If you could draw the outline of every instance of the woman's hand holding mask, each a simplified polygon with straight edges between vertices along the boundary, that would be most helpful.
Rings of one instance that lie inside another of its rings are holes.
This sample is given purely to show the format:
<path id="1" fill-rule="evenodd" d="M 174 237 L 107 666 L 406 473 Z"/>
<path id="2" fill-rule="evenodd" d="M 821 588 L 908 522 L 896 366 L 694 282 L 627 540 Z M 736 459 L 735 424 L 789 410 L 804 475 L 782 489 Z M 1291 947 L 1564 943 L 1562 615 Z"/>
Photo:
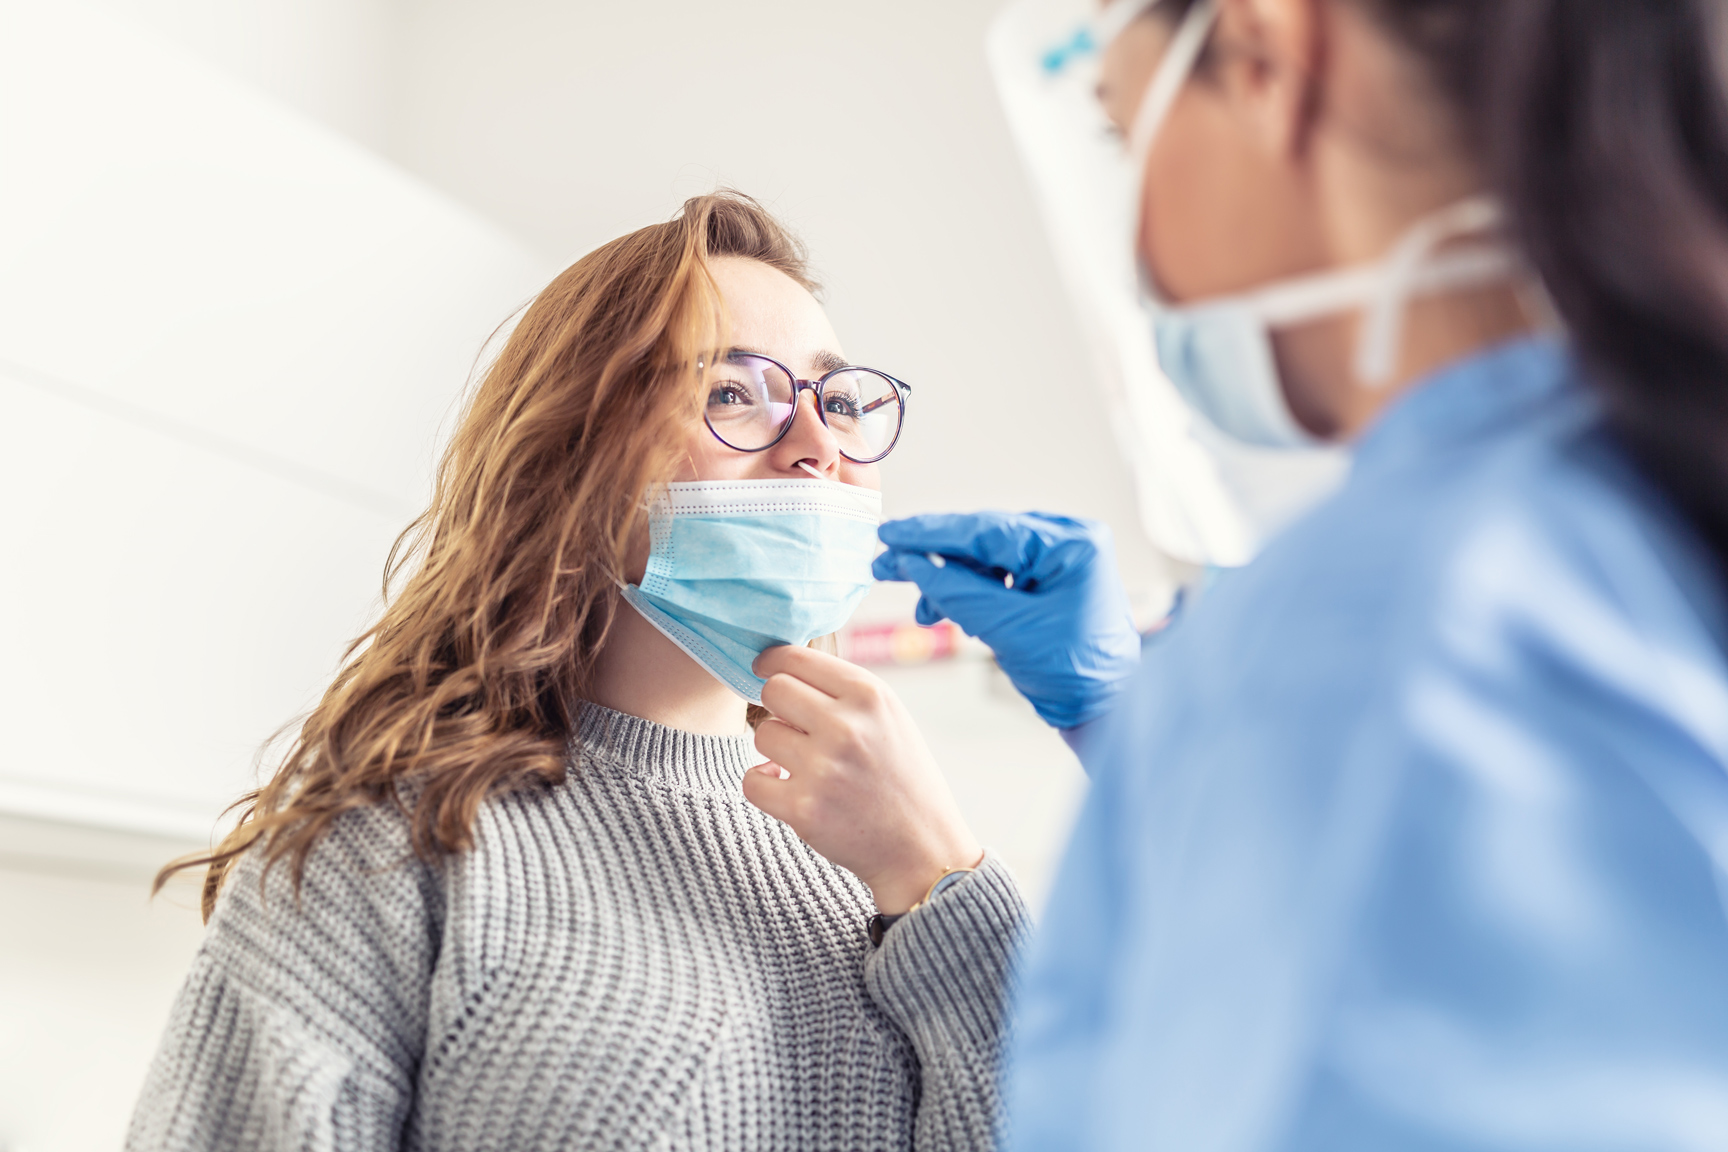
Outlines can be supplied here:
<path id="1" fill-rule="evenodd" d="M 879 678 L 841 659 L 804 647 L 770 647 L 755 661 L 755 672 L 766 679 L 762 702 L 774 715 L 756 729 L 756 747 L 771 760 L 747 773 L 742 786 L 749 802 L 785 823 L 821 855 L 853 872 L 870 887 L 880 912 L 905 913 L 946 869 L 976 866 L 983 855 L 918 730 L 897 696 Z"/>

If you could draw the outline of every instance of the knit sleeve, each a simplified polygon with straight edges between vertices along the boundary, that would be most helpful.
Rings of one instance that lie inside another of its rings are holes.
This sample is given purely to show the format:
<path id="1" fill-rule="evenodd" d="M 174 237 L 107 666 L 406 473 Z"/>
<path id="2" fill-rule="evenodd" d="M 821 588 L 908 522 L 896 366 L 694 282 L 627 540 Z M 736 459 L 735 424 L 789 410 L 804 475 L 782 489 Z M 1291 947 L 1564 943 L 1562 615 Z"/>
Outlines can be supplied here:
<path id="1" fill-rule="evenodd" d="M 1010 874 L 1000 861 L 991 855 L 971 877 L 946 889 L 929 904 L 897 921 L 865 962 L 866 987 L 873 1000 L 910 1039 L 919 1061 L 920 1091 L 913 1138 L 916 1152 L 953 1152 L 994 1148 L 999 1124 L 999 1083 L 1006 1017 L 1017 952 L 1028 927 L 1028 912 Z"/>
<path id="2" fill-rule="evenodd" d="M 345 814 L 310 853 L 297 900 L 288 860 L 266 870 L 258 851 L 242 858 L 225 887 L 171 1016 L 130 1125 L 127 1152 L 306 1149 L 340 1152 L 397 1148 L 412 1104 L 416 1070 L 426 1031 L 430 981 L 442 917 L 436 877 L 409 852 L 403 818 L 393 807 L 382 805 Z"/>

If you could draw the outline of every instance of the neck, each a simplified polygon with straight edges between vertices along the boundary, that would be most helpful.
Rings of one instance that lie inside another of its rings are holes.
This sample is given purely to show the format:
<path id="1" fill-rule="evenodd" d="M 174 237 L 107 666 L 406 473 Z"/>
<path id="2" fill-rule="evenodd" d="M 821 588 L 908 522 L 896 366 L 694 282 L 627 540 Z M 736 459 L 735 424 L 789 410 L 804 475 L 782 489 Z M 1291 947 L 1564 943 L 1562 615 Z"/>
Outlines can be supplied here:
<path id="1" fill-rule="evenodd" d="M 1280 331 L 1273 335 L 1276 356 L 1293 412 L 1307 429 L 1329 440 L 1355 439 L 1400 395 L 1444 367 L 1507 340 L 1536 331 L 1541 325 L 1527 313 L 1518 291 L 1509 285 L 1411 301 L 1406 314 L 1397 369 L 1385 384 L 1370 388 L 1356 379 L 1354 360 L 1361 324 L 1359 316 L 1350 315 Z"/>
<path id="2" fill-rule="evenodd" d="M 631 607 L 621 601 L 598 661 L 588 697 L 595 704 L 672 728 L 707 735 L 748 735 L 744 702 Z"/>

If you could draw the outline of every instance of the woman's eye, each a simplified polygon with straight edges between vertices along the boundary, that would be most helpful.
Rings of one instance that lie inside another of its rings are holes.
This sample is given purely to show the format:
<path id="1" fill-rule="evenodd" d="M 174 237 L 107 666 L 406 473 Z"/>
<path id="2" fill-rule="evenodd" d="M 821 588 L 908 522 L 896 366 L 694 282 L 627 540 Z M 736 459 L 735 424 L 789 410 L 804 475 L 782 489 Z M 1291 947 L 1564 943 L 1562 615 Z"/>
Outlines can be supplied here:
<path id="1" fill-rule="evenodd" d="M 841 395 L 828 395 L 824 397 L 824 410 L 829 415 L 855 419 L 859 417 L 859 408 L 855 399 L 851 396 Z"/>
<path id="2" fill-rule="evenodd" d="M 744 386 L 734 383 L 722 383 L 712 387 L 708 400 L 709 406 L 731 406 L 746 405 L 751 402 L 748 391 Z"/>

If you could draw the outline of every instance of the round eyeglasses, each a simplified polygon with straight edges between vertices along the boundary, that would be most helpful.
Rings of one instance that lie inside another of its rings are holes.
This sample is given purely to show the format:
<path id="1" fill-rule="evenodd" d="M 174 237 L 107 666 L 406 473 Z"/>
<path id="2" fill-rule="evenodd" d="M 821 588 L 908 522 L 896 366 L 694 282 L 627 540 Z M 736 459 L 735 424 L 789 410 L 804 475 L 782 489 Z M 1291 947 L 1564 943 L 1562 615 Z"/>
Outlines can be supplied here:
<path id="1" fill-rule="evenodd" d="M 853 366 L 834 369 L 815 381 L 798 379 L 788 368 L 771 358 L 753 353 L 733 352 L 704 370 L 704 419 L 712 433 L 725 445 L 744 452 L 764 451 L 779 442 L 791 428 L 797 414 L 798 393 L 808 389 L 815 396 L 817 414 L 836 439 L 841 455 L 856 463 L 872 463 L 883 459 L 896 445 L 904 420 L 905 402 L 911 386 L 878 370 Z"/>

